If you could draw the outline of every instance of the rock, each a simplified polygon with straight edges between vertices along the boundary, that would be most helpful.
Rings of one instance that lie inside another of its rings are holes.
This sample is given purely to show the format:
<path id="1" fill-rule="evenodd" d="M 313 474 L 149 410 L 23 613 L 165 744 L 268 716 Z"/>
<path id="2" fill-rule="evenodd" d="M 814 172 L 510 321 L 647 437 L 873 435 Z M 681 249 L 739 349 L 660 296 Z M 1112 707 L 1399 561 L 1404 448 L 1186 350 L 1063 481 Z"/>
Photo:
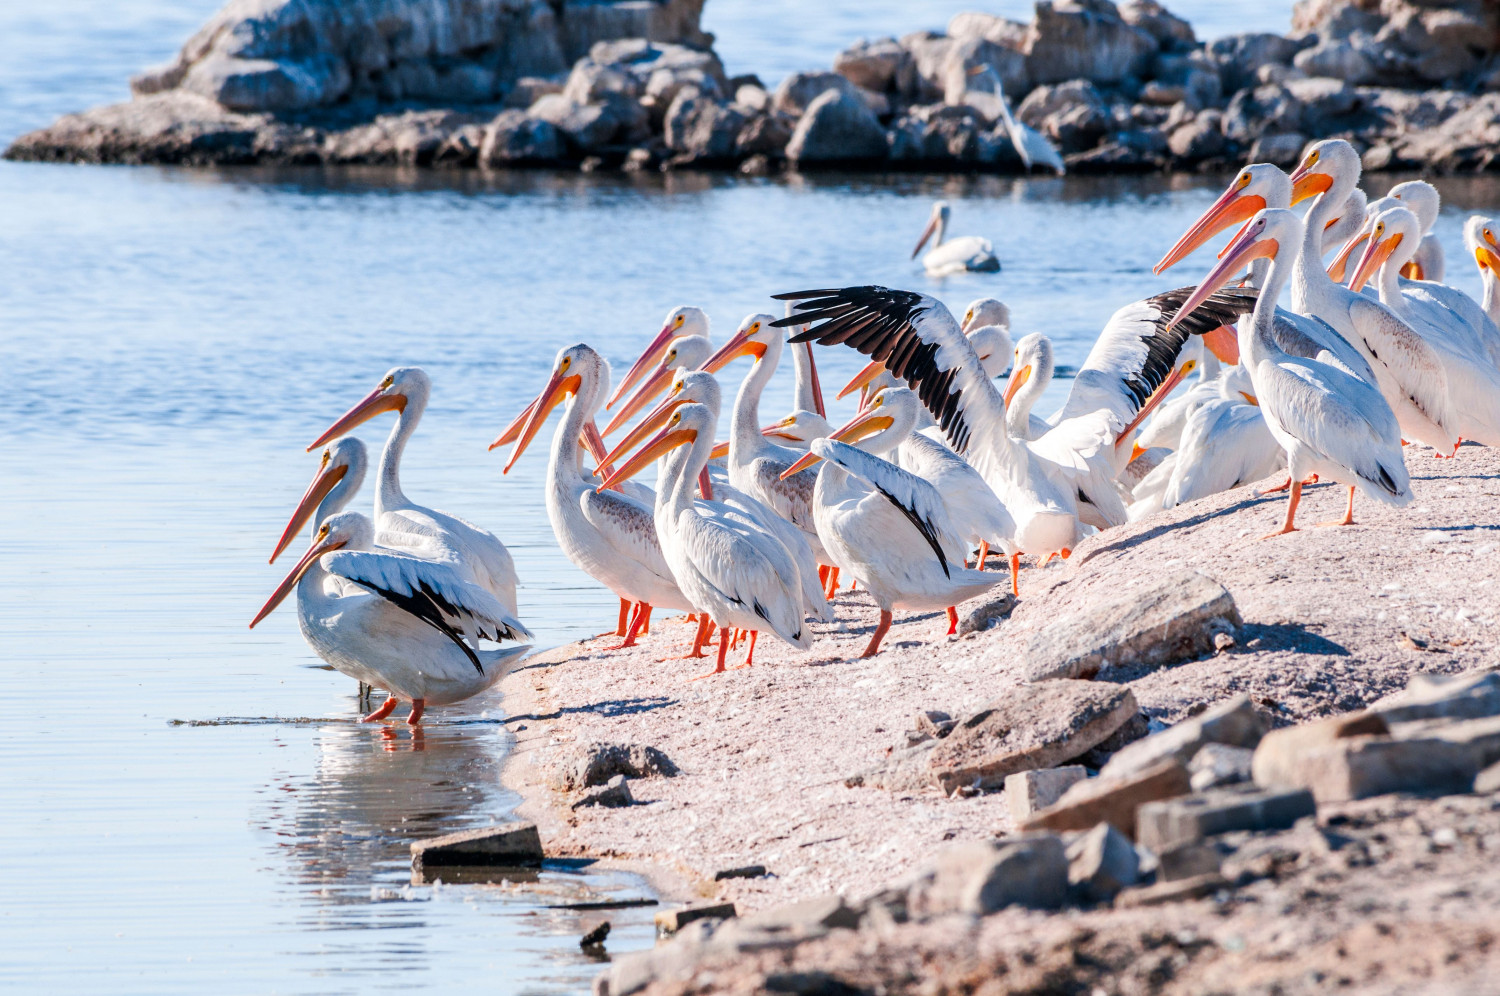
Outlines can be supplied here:
<path id="1" fill-rule="evenodd" d="M 896 750 L 882 762 L 872 767 L 846 777 L 844 783 L 846 787 L 869 787 L 894 792 L 920 791 L 934 787 L 934 779 L 929 764 L 932 753 L 941 741 L 927 740 L 904 749 Z"/>
<path id="2" fill-rule="evenodd" d="M 618 129 L 618 122 L 603 104 L 579 105 L 561 94 L 542 96 L 526 113 L 534 119 L 551 124 L 575 152 L 582 153 L 594 150 L 610 142 Z"/>
<path id="3" fill-rule="evenodd" d="M 1068 882 L 1068 862 L 1062 840 L 1049 833 L 995 842 L 973 842 L 949 845 L 938 852 L 931 864 L 917 875 L 908 892 L 907 909 L 913 917 L 936 916 L 953 913 L 984 916 L 1011 905 L 1040 909 L 1057 909 L 1065 901 Z"/>
<path id="4" fill-rule="evenodd" d="M 1391 724 L 1437 719 L 1475 719 L 1500 715 L 1500 671 L 1486 669 L 1455 675 L 1416 675 L 1409 682 L 1405 690 L 1382 699 L 1372 705 L 1369 710 Z"/>
<path id="5" fill-rule="evenodd" d="M 1251 781 L 1252 775 L 1252 762 L 1255 751 L 1251 748 L 1211 742 L 1203 745 L 1193 756 L 1188 766 L 1191 777 L 1191 784 L 1194 792 L 1203 792 L 1209 789 Z"/>
<path id="6" fill-rule="evenodd" d="M 1137 773 L 1170 757 L 1186 765 L 1207 744 L 1214 743 L 1246 748 L 1254 748 L 1266 734 L 1270 724 L 1266 717 L 1255 709 L 1248 695 L 1238 695 L 1208 709 L 1197 716 L 1182 721 L 1167 729 L 1138 741 L 1118 751 L 1100 771 L 1101 778 L 1115 778 Z"/>
<path id="7" fill-rule="evenodd" d="M 988 68 L 997 76 L 1003 90 L 1013 93 L 1021 93 L 1030 87 L 1025 58 L 1019 51 L 996 44 L 982 37 L 970 37 L 958 40 L 947 49 L 942 59 L 939 70 L 944 102 L 951 104 L 962 103 L 966 92 L 973 87 L 988 90 L 993 87 L 993 81 L 986 77 L 976 77 L 973 71 Z"/>
<path id="8" fill-rule="evenodd" d="M 1268 33 L 1246 33 L 1221 37 L 1208 44 L 1208 53 L 1219 64 L 1226 93 L 1254 85 L 1256 72 L 1260 66 L 1271 64 L 1290 65 L 1303 44 L 1299 41 Z"/>
<path id="9" fill-rule="evenodd" d="M 673 777 L 681 772 L 664 752 L 652 746 L 637 744 L 615 744 L 600 742 L 592 742 L 573 749 L 554 765 L 550 778 L 551 787 L 559 791 L 573 791 L 581 788 L 606 784 L 620 774 L 630 778 Z"/>
<path id="10" fill-rule="evenodd" d="M 1250 90 L 1241 90 L 1232 98 L 1224 114 L 1222 126 L 1225 136 L 1234 141 L 1247 145 L 1265 133 L 1296 132 L 1301 126 L 1303 108 L 1289 90 L 1279 85 L 1266 85 Z"/>
<path id="11" fill-rule="evenodd" d="M 824 929 L 853 929 L 859 926 L 859 915 L 839 895 L 827 895 L 759 911 L 744 918 L 742 922 L 744 927 L 767 932 L 806 932 Z"/>
<path id="12" fill-rule="evenodd" d="M 737 141 L 746 121 L 745 116 L 729 104 L 710 98 L 691 95 L 692 91 L 683 91 L 669 108 L 664 120 L 664 138 L 667 146 L 677 154 L 674 163 L 701 165 L 734 161 Z"/>
<path id="13" fill-rule="evenodd" d="M 1080 105 L 1085 105 L 1103 114 L 1107 108 L 1103 96 L 1089 80 L 1078 79 L 1051 86 L 1040 86 L 1031 91 L 1016 109 L 1017 119 L 1040 131 L 1049 118 Z"/>
<path id="14" fill-rule="evenodd" d="M 1078 896 L 1088 902 L 1102 903 L 1111 901 L 1120 891 L 1136 884 L 1139 879 L 1139 858 L 1135 848 L 1127 838 L 1107 822 L 1101 822 L 1069 844 L 1066 849 L 1069 884 Z"/>
<path id="15" fill-rule="evenodd" d="M 1372 34 L 1379 30 L 1383 23 L 1380 15 L 1375 9 L 1367 9 L 1347 0 L 1300 0 L 1292 6 L 1292 34 L 1297 35 L 1313 35 L 1342 38 L 1355 31 Z"/>
<path id="16" fill-rule="evenodd" d="M 597 806 L 609 808 L 618 808 L 634 805 L 634 800 L 624 775 L 615 775 L 605 786 L 597 786 L 585 791 L 581 797 L 572 803 L 571 808 L 575 810 L 586 807 Z"/>
<path id="17" fill-rule="evenodd" d="M 1308 788 L 1319 803 L 1346 801 L 1397 792 L 1447 793 L 1469 791 L 1480 768 L 1473 746 L 1439 738 L 1392 739 L 1376 736 L 1354 736 L 1319 745 L 1301 752 L 1294 770 L 1284 773 L 1278 784 Z M 1261 768 L 1257 750 L 1256 782 L 1262 785 Z"/>
<path id="18" fill-rule="evenodd" d="M 1145 172 L 1164 168 L 1167 149 L 1165 137 L 1153 129 L 1138 129 L 1114 133 L 1093 149 L 1067 156 L 1064 161 L 1067 169 L 1074 172 L 1099 174 Z"/>
<path id="19" fill-rule="evenodd" d="M 524 77 L 515 81 L 505 98 L 506 107 L 523 109 L 528 108 L 544 95 L 562 93 L 565 81 L 550 77 Z"/>
<path id="20" fill-rule="evenodd" d="M 1187 768 L 1177 759 L 1168 759 L 1138 773 L 1119 778 L 1095 778 L 1077 784 L 1068 790 L 1058 802 L 1023 822 L 1020 827 L 1023 831 L 1044 830 L 1085 830 L 1102 821 L 1108 822 L 1133 840 L 1136 835 L 1136 811 L 1142 804 L 1187 794 L 1191 790 Z"/>
<path id="21" fill-rule="evenodd" d="M 678 43 L 696 48 L 707 49 L 713 37 L 701 31 L 698 24 L 704 0 L 668 0 L 664 2 L 599 2 L 595 0 L 564 0 L 561 4 L 561 40 L 564 53 L 570 59 L 576 59 L 601 41 L 617 39 L 645 39 L 652 42 Z"/>
<path id="22" fill-rule="evenodd" d="M 1033 21 L 1024 43 L 1027 77 L 1037 85 L 1085 78 L 1103 84 L 1116 84 L 1128 77 L 1140 77 L 1158 47 L 1157 40 L 1146 31 L 1127 23 L 1109 0 L 1037 0 Z"/>
<path id="23" fill-rule="evenodd" d="M 1007 776 L 1004 782 L 1007 805 L 1013 821 L 1018 824 L 1033 814 L 1055 803 L 1072 785 L 1087 778 L 1087 771 L 1081 764 L 1062 767 L 1021 772 Z"/>
<path id="24" fill-rule="evenodd" d="M 1342 80 L 1326 77 L 1309 76 L 1303 79 L 1289 79 L 1282 85 L 1304 107 L 1304 115 L 1310 114 L 1320 119 L 1341 118 L 1354 112 L 1361 103 L 1358 92 Z M 1321 129 L 1313 128 L 1316 133 Z"/>
<path id="25" fill-rule="evenodd" d="M 765 114 L 770 110 L 771 97 L 762 87 L 750 85 L 743 85 L 736 89 L 733 96 L 733 101 L 738 107 L 755 114 Z"/>
<path id="26" fill-rule="evenodd" d="M 1115 897 L 1115 908 L 1134 908 L 1156 906 L 1202 898 L 1230 888 L 1231 884 L 1219 873 L 1210 873 L 1176 881 L 1164 882 L 1154 885 L 1125 890 Z"/>
<path id="27" fill-rule="evenodd" d="M 781 156 L 790 140 L 793 130 L 792 122 L 784 115 L 772 113 L 752 118 L 743 125 L 735 140 L 735 156 L 746 157 L 756 155 Z"/>
<path id="28" fill-rule="evenodd" d="M 601 65 L 588 58 L 584 58 L 574 65 L 561 92 L 563 96 L 577 104 L 587 104 L 602 100 L 607 95 L 616 94 L 637 100 L 642 94 L 642 82 L 637 76 L 616 65 Z"/>
<path id="29" fill-rule="evenodd" d="M 897 92 L 913 103 L 926 103 L 944 98 L 944 68 L 948 53 L 959 42 L 954 38 L 931 32 L 918 32 L 901 37 L 900 44 L 912 58 L 898 70 L 895 82 Z"/>
<path id="30" fill-rule="evenodd" d="M 1476 768 L 1485 768 L 1500 761 L 1500 716 L 1454 722 L 1441 720 L 1409 723 L 1393 727 L 1393 735 L 1400 739 L 1420 739 L 1430 737 L 1470 747 Z"/>
<path id="31" fill-rule="evenodd" d="M 940 739 L 950 734 L 958 723 L 946 712 L 938 710 L 923 710 L 918 713 L 915 725 L 915 729 L 933 738 Z"/>
<path id="32" fill-rule="evenodd" d="M 413 841 L 410 846 L 414 870 L 420 867 L 466 866 L 531 867 L 541 865 L 544 855 L 538 831 L 535 824 L 516 822 L 454 833 L 444 836 Z"/>
<path id="33" fill-rule="evenodd" d="M 959 635 L 988 630 L 1011 614 L 1018 602 L 1013 594 L 1006 592 L 998 596 L 987 599 L 965 613 L 959 622 L 958 631 Z"/>
<path id="34" fill-rule="evenodd" d="M 882 93 L 894 89 L 903 66 L 910 61 L 910 54 L 893 38 L 884 38 L 873 41 L 862 39 L 835 57 L 833 70 L 857 86 L 869 90 Z"/>
<path id="35" fill-rule="evenodd" d="M 1193 48 L 1196 44 L 1196 36 L 1189 22 L 1174 15 L 1154 0 L 1126 0 L 1119 5 L 1119 14 L 1126 23 L 1144 31 L 1155 39 L 1159 47 L 1166 49 Z"/>
<path id="36" fill-rule="evenodd" d="M 1168 139 L 1168 146 L 1173 155 L 1180 159 L 1195 161 L 1222 155 L 1226 152 L 1227 143 L 1220 129 L 1221 116 L 1215 112 L 1209 111 L 1200 115 L 1193 121 L 1182 125 L 1173 131 Z M 1228 646 L 1233 646 L 1233 640 L 1226 631 L 1214 634 L 1213 645 L 1215 650 L 1221 649 L 1219 643 L 1221 638 L 1228 639 Z"/>
<path id="37" fill-rule="evenodd" d="M 836 91 L 826 91 L 812 101 L 798 123 L 786 147 L 786 156 L 797 165 L 820 163 L 871 163 L 884 161 L 888 156 L 885 132 L 874 115 L 857 95 Z"/>
<path id="38" fill-rule="evenodd" d="M 733 868 L 717 870 L 712 878 L 716 881 L 739 878 L 756 878 L 765 877 L 767 870 L 764 865 L 757 864 Z"/>
<path id="39" fill-rule="evenodd" d="M 798 118 L 807 113 L 814 101 L 830 90 L 863 102 L 859 87 L 842 75 L 832 72 L 803 72 L 789 75 L 778 86 L 772 98 L 772 110 Z"/>
<path id="40" fill-rule="evenodd" d="M 1151 721 L 1144 712 L 1139 712 L 1108 737 L 1092 748 L 1074 759 L 1074 763 L 1096 770 L 1102 769 L 1115 754 L 1127 746 L 1149 735 L 1151 731 Z"/>
<path id="41" fill-rule="evenodd" d="M 1479 794 L 1489 794 L 1500 791 L 1500 764 L 1494 764 L 1482 770 L 1475 778 L 1472 791 Z"/>
<path id="42" fill-rule="evenodd" d="M 1175 844 L 1158 851 L 1147 851 L 1156 855 L 1155 879 L 1158 883 L 1179 881 L 1222 872 L 1223 854 L 1215 843 L 1200 840 Z"/>
<path id="43" fill-rule="evenodd" d="M 1364 48 L 1355 46 L 1348 41 L 1329 39 L 1298 53 L 1294 60 L 1295 67 L 1312 77 L 1330 77 L 1355 85 L 1380 82 L 1381 76 L 1376 62 Z"/>
<path id="44" fill-rule="evenodd" d="M 1340 740 L 1360 736 L 1389 734 L 1390 727 L 1382 716 L 1371 710 L 1367 710 L 1268 732 L 1260 741 L 1256 749 L 1251 767 L 1255 783 L 1266 787 L 1298 785 L 1296 773 L 1302 758 L 1308 751 Z"/>
<path id="45" fill-rule="evenodd" d="M 1027 665 L 1027 680 L 1091 677 L 1107 666 L 1165 666 L 1213 653 L 1213 635 L 1240 626 L 1241 620 L 1232 596 L 1220 584 L 1195 571 L 1172 572 L 1112 598 L 1104 597 L 1086 613 L 1079 613 L 1054 622 L 1031 636 L 1021 654 Z"/>
<path id="46" fill-rule="evenodd" d="M 732 903 L 719 903 L 684 907 L 679 909 L 659 912 L 654 915 L 655 926 L 659 935 L 670 935 L 676 933 L 692 922 L 707 919 L 724 919 L 737 917 L 736 906 Z"/>
<path id="47" fill-rule="evenodd" d="M 768 176 L 775 172 L 776 165 L 768 154 L 760 153 L 749 156 L 741 163 L 738 169 L 739 174 L 750 176 Z"/>
<path id="48" fill-rule="evenodd" d="M 1158 854 L 1173 846 L 1236 830 L 1256 831 L 1286 829 L 1303 817 L 1314 815 L 1316 808 L 1312 793 L 1302 789 L 1269 791 L 1246 787 L 1211 791 L 1168 800 L 1145 803 L 1137 812 L 1137 842 Z"/>
<path id="49" fill-rule="evenodd" d="M 1252 162 L 1264 162 L 1283 167 L 1292 167 L 1299 161 L 1308 142 L 1308 137 L 1300 132 L 1280 132 L 1265 134 L 1256 139 L 1251 147 L 1248 159 Z"/>
<path id="50" fill-rule="evenodd" d="M 1001 46 L 1018 51 L 1024 51 L 1029 25 L 992 14 L 976 12 L 963 12 L 954 16 L 948 23 L 947 34 L 959 42 L 972 38 L 982 38 Z"/>
<path id="51" fill-rule="evenodd" d="M 602 947 L 611 930 L 611 922 L 603 921 L 587 932 L 581 938 L 579 944 L 580 948 L 585 949 Z"/>
<path id="52" fill-rule="evenodd" d="M 501 112 L 484 130 L 478 161 L 480 165 L 491 168 L 527 164 L 550 163 L 559 160 L 562 154 L 562 140 L 556 128 L 548 122 L 535 119 L 517 108 Z"/>
<path id="53" fill-rule="evenodd" d="M 1053 767 L 1079 755 L 1107 737 L 1139 711 L 1135 698 L 1129 687 L 1074 681 L 1060 681 L 1021 686 L 978 712 L 962 719 L 954 731 L 934 748 L 928 759 L 929 771 L 946 794 L 962 786 L 999 787 L 1010 773 Z"/>

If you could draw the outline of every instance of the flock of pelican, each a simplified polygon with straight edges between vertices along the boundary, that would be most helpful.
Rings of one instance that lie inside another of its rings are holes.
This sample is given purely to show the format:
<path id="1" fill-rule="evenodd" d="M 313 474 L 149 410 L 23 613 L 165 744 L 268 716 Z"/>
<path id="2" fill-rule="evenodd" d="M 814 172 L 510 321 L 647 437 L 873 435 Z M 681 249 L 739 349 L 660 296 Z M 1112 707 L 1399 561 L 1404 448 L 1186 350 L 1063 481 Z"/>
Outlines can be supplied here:
<path id="1" fill-rule="evenodd" d="M 953 633 L 957 604 L 1007 582 L 1018 595 L 1021 559 L 1067 558 L 1083 537 L 1156 511 L 1285 472 L 1289 498 L 1279 535 L 1294 531 L 1302 488 L 1321 479 L 1348 487 L 1347 526 L 1357 493 L 1397 506 L 1412 500 L 1403 447 L 1417 442 L 1451 458 L 1462 440 L 1500 444 L 1500 246 L 1489 218 L 1472 218 L 1464 234 L 1485 286 L 1479 303 L 1441 282 L 1445 262 L 1431 231 L 1438 213 L 1438 192 L 1424 181 L 1403 182 L 1375 201 L 1359 190 L 1360 158 L 1346 141 L 1314 144 L 1291 175 L 1265 163 L 1247 166 L 1156 266 L 1161 273 L 1231 227 L 1239 226 L 1202 282 L 1121 306 L 1104 326 L 1058 410 L 1045 418 L 1032 410 L 1054 375 L 1053 344 L 1039 332 L 1012 341 L 1010 310 L 992 297 L 973 302 L 960 320 L 932 296 L 870 285 L 777 294 L 786 315 L 750 314 L 716 347 L 702 309 L 677 306 L 613 391 L 608 362 L 583 342 L 558 351 L 545 386 L 489 448 L 512 444 L 508 473 L 560 405 L 543 486 L 548 517 L 565 556 L 621 600 L 614 650 L 648 636 L 654 609 L 688 613 L 682 658 L 716 657 L 706 677 L 726 671 L 729 651 L 746 638 L 745 668 L 762 632 L 804 651 L 814 643 L 811 621 L 830 621 L 841 578 L 867 591 L 881 613 L 863 655 L 876 655 L 897 610 L 945 611 Z M 308 448 L 324 448 L 319 468 L 276 547 L 273 560 L 310 521 L 315 540 L 256 617 L 256 623 L 295 590 L 303 636 L 335 668 L 390 693 L 371 721 L 408 699 L 415 724 L 426 705 L 453 702 L 490 686 L 525 649 L 511 558 L 496 537 L 454 516 L 412 503 L 400 488 L 399 460 L 426 404 L 430 382 L 418 368 L 397 368 Z M 812 346 L 849 346 L 871 359 L 837 397 L 859 392 L 859 410 L 838 428 L 829 422 Z M 945 238 L 949 207 L 938 204 L 922 240 L 938 235 L 927 270 L 998 269 L 988 241 Z M 381 458 L 373 518 L 345 509 L 365 475 L 365 447 L 346 433 L 387 411 L 397 415 Z M 787 354 L 794 372 L 796 409 L 778 418 L 761 413 L 762 395 Z M 720 380 L 748 360 L 731 405 L 727 443 L 715 442 L 724 400 Z M 655 490 L 635 479 L 654 466 Z M 1009 574 L 988 571 L 993 550 Z"/>

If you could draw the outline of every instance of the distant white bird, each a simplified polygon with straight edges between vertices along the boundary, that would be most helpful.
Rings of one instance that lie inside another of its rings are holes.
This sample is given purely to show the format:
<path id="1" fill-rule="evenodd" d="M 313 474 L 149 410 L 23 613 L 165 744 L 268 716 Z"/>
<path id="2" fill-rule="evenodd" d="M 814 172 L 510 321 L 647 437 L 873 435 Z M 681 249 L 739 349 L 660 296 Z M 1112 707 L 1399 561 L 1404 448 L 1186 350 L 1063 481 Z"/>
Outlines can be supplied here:
<path id="1" fill-rule="evenodd" d="M 1007 134 L 1025 169 L 1029 172 L 1040 166 L 1050 170 L 1057 175 L 1063 175 L 1066 171 L 1062 156 L 1049 140 L 1039 132 L 1015 118 L 1003 91 L 1002 82 L 992 66 L 986 64 L 972 71 L 980 84 L 987 87 L 997 100 L 997 109 L 1006 129 Z"/>
<path id="2" fill-rule="evenodd" d="M 394 411 L 399 413 L 382 452 L 375 503 L 375 540 L 382 548 L 448 564 L 462 576 L 493 594 L 511 615 L 516 615 L 516 571 L 509 551 L 492 533 L 450 514 L 420 505 L 407 498 L 400 483 L 400 462 L 404 449 L 419 423 L 430 396 L 431 382 L 425 372 L 415 367 L 397 367 L 388 372 L 378 385 L 308 447 L 309 452 L 383 412 Z"/>
<path id="3" fill-rule="evenodd" d="M 930 276 L 943 276 L 965 272 L 999 272 L 1001 267 L 990 240 L 976 236 L 962 236 L 947 240 L 946 233 L 951 210 L 948 202 L 940 200 L 934 203 L 929 221 L 911 255 L 914 259 L 935 233 L 934 247 L 922 258 L 924 268 Z"/>
<path id="4" fill-rule="evenodd" d="M 479 640 L 530 640 L 531 634 L 493 596 L 448 564 L 391 553 L 370 552 L 374 531 L 370 518 L 347 510 L 334 515 L 320 525 L 310 548 L 282 581 L 249 625 L 253 628 L 295 590 L 301 633 L 317 654 L 338 671 L 390 693 L 384 704 L 363 719 L 369 723 L 387 717 L 401 698 L 412 703 L 408 724 L 419 724 L 426 706 L 455 703 L 493 686 L 530 647 L 525 645 L 494 650 L 479 649 Z"/>

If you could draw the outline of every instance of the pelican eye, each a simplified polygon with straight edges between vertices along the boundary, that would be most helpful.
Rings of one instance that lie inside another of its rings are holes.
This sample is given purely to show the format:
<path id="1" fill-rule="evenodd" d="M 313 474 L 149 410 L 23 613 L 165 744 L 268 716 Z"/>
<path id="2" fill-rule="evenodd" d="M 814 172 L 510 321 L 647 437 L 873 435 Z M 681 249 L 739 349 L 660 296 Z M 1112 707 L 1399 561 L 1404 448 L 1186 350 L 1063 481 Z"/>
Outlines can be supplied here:
<path id="1" fill-rule="evenodd" d="M 678 314 L 675 319 L 675 324 L 680 327 L 685 321 L 685 315 L 681 314 Z"/>
<path id="2" fill-rule="evenodd" d="M 570 367 L 571 361 L 571 357 L 564 356 L 559 366 L 559 372 L 565 372 Z"/>
<path id="3" fill-rule="evenodd" d="M 1495 237 L 1490 228 L 1485 228 L 1483 231 L 1483 236 L 1485 239 L 1493 244 L 1495 241 Z"/>
<path id="4" fill-rule="evenodd" d="M 382 381 L 379 386 L 381 390 L 389 389 L 394 383 L 394 377 L 387 375 Z"/>
<path id="5" fill-rule="evenodd" d="M 1306 164 L 1310 167 L 1318 162 L 1320 153 L 1316 150 L 1309 153 Z"/>
<path id="6" fill-rule="evenodd" d="M 329 525 L 325 523 L 320 528 L 318 535 L 319 539 L 326 538 L 330 530 Z"/>
<path id="7" fill-rule="evenodd" d="M 1237 180 L 1237 187 L 1242 189 L 1249 185 L 1251 181 L 1251 176 L 1247 173 L 1242 173 Z"/>
<path id="8" fill-rule="evenodd" d="M 326 467 L 330 460 L 331 456 L 331 451 L 326 448 L 323 452 L 320 464 L 320 467 Z"/>
<path id="9" fill-rule="evenodd" d="M 754 334 L 758 332 L 760 328 L 760 323 L 757 321 L 751 325 L 749 330 L 750 334 Z"/>

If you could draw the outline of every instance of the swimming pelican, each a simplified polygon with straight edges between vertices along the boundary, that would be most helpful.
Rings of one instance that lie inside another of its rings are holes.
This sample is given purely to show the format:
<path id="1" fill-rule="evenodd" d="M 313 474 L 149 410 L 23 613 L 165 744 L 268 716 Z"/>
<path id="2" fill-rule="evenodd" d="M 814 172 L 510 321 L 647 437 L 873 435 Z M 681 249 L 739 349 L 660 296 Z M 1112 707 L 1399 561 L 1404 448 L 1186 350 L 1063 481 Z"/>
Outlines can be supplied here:
<path id="1" fill-rule="evenodd" d="M 694 500 L 693 489 L 712 448 L 716 416 L 704 405 L 690 404 L 674 409 L 666 425 L 600 487 L 608 487 L 614 479 L 629 477 L 660 457 L 666 456 L 659 478 L 654 517 L 663 552 L 685 597 L 719 629 L 718 656 L 713 675 L 724 672 L 731 626 L 753 633 L 745 665 L 752 664 L 756 633 L 768 629 L 789 645 L 806 651 L 814 640 L 803 619 L 803 601 L 797 567 L 784 546 L 769 533 L 750 527 L 722 508 Z"/>
<path id="2" fill-rule="evenodd" d="M 880 609 L 880 621 L 861 657 L 873 657 L 891 625 L 893 608 L 917 610 L 948 609 L 951 634 L 956 621 L 955 603 L 982 594 L 1002 582 L 997 576 L 964 567 L 966 549 L 960 529 L 950 518 L 941 493 L 934 485 L 882 458 L 912 436 L 916 403 L 902 417 L 883 405 L 884 391 L 854 419 L 827 438 L 812 441 L 810 452 L 785 472 L 792 475 L 823 459 L 813 500 L 817 527 L 837 566 L 850 573 L 870 592 Z M 863 440 L 863 448 L 850 445 Z"/>
<path id="3" fill-rule="evenodd" d="M 1000 272 L 1000 263 L 989 240 L 978 236 L 963 236 L 945 241 L 950 212 L 949 203 L 940 200 L 935 203 L 928 223 L 911 255 L 914 259 L 929 239 L 935 235 L 934 248 L 923 256 L 924 269 L 931 276 L 945 276 L 963 272 Z"/>
<path id="4" fill-rule="evenodd" d="M 1401 202 L 1413 212 L 1419 223 L 1420 238 L 1408 261 L 1400 267 L 1400 275 L 1415 280 L 1442 284 L 1445 273 L 1445 259 L 1441 243 L 1433 231 L 1441 209 L 1441 197 L 1436 187 L 1424 180 L 1413 180 L 1396 184 L 1388 191 L 1388 196 Z"/>
<path id="5" fill-rule="evenodd" d="M 673 340 L 679 337 L 699 336 L 707 340 L 709 332 L 709 322 L 706 313 L 700 308 L 685 305 L 676 307 L 668 312 L 661 329 L 625 375 L 606 406 L 611 409 L 640 379 L 648 370 L 658 362 Z"/>
<path id="6" fill-rule="evenodd" d="M 346 508 L 362 485 L 368 466 L 367 450 L 362 441 L 352 436 L 345 436 L 331 442 L 321 456 L 318 470 L 293 512 L 268 561 L 273 564 L 310 519 L 317 526 L 334 514 Z"/>
<path id="7" fill-rule="evenodd" d="M 550 377 L 530 409 L 532 413 L 521 432 L 504 472 L 508 472 L 535 436 L 553 408 L 567 400 L 567 410 L 555 434 L 548 463 L 544 495 L 547 513 L 560 547 L 569 560 L 624 601 L 637 603 L 623 643 L 608 650 L 630 648 L 648 625 L 653 608 L 688 610 L 692 608 L 678 588 L 655 535 L 652 507 L 616 491 L 597 491 L 595 476 L 584 472 L 580 440 L 591 425 L 608 389 L 608 367 L 598 353 L 583 343 L 559 350 Z"/>
<path id="8" fill-rule="evenodd" d="M 511 554 L 493 534 L 455 516 L 416 504 L 405 495 L 399 479 L 400 461 L 405 448 L 420 421 L 430 394 L 430 378 L 418 367 L 397 367 L 388 372 L 378 385 L 308 447 L 308 452 L 386 411 L 396 411 L 398 416 L 381 455 L 378 487 L 375 499 L 375 540 L 382 548 L 449 564 L 463 576 L 493 594 L 512 616 L 516 614 L 516 574 Z"/>
<path id="9" fill-rule="evenodd" d="M 279 585 L 249 625 L 253 628 L 295 590 L 300 630 L 318 655 L 337 670 L 390 693 L 383 705 L 362 719 L 368 723 L 386 718 L 402 698 L 412 703 L 408 724 L 417 725 L 426 706 L 455 703 L 493 686 L 529 648 L 529 644 L 495 650 L 479 649 L 478 640 L 530 640 L 531 634 L 489 593 L 451 565 L 398 554 L 368 551 L 375 532 L 370 519 L 360 513 L 344 510 L 320 524 L 312 545 Z"/>
<path id="10" fill-rule="evenodd" d="M 1239 346 L 1255 389 L 1255 395 L 1270 431 L 1286 452 L 1291 488 L 1285 523 L 1273 536 L 1293 531 L 1303 479 L 1314 474 L 1340 481 L 1350 487 L 1349 505 L 1341 525 L 1353 524 L 1353 497 L 1356 486 L 1379 500 L 1400 506 L 1413 498 L 1401 451 L 1399 426 L 1379 390 L 1332 363 L 1292 356 L 1279 349 L 1272 334 L 1276 299 L 1293 272 L 1286 254 L 1306 245 L 1303 222 L 1287 209 L 1264 209 L 1253 216 L 1197 290 L 1183 304 L 1179 316 L 1186 319 L 1203 299 L 1230 279 L 1239 267 L 1261 254 L 1272 260 L 1264 288 L 1250 319 L 1238 323 Z M 1305 247 L 1294 264 L 1299 274 L 1305 271 Z M 1323 225 L 1315 209 L 1310 224 Z M 1320 260 L 1315 260 L 1316 270 L 1326 278 Z"/>

